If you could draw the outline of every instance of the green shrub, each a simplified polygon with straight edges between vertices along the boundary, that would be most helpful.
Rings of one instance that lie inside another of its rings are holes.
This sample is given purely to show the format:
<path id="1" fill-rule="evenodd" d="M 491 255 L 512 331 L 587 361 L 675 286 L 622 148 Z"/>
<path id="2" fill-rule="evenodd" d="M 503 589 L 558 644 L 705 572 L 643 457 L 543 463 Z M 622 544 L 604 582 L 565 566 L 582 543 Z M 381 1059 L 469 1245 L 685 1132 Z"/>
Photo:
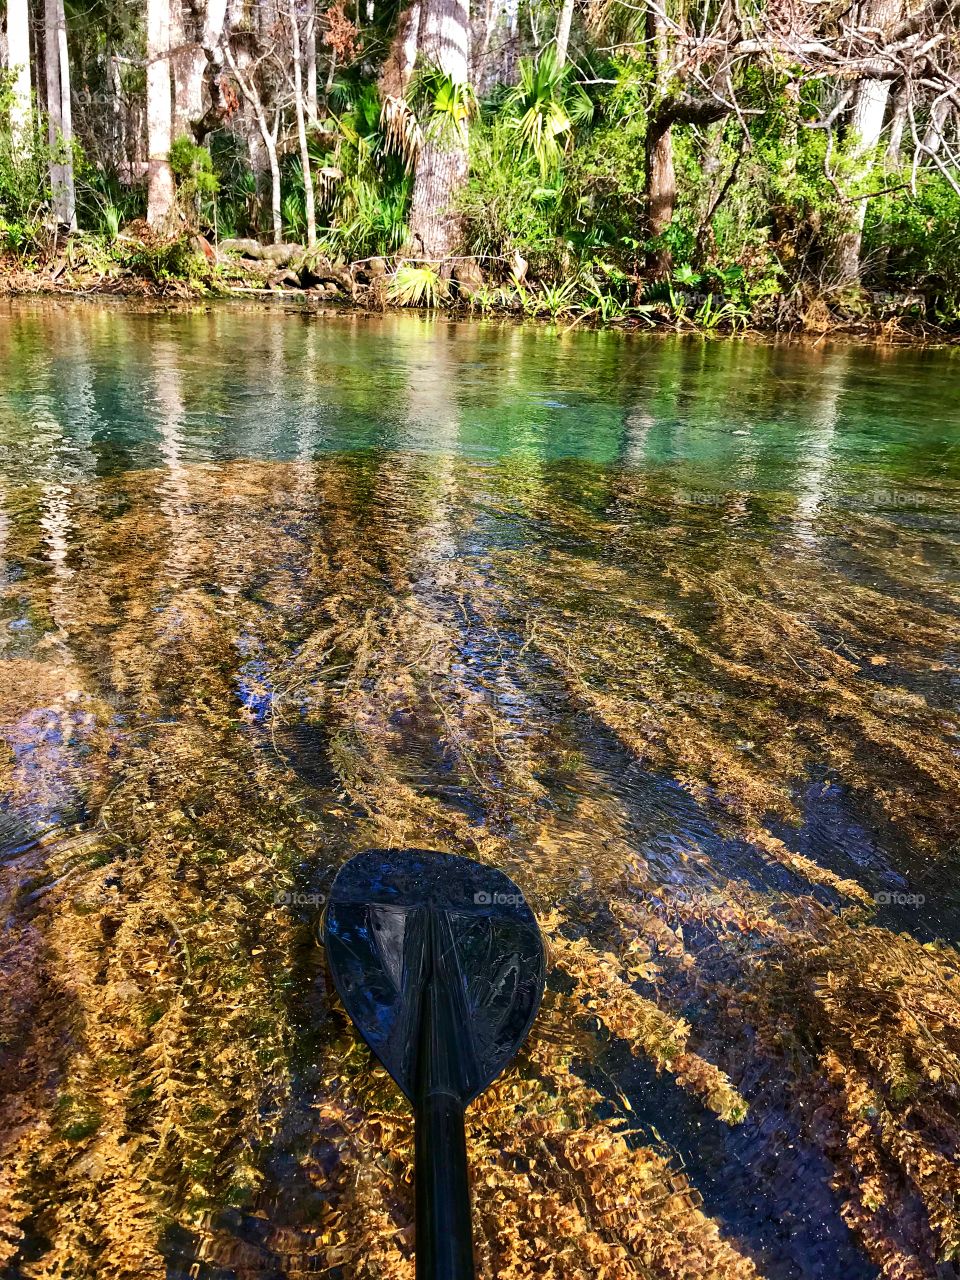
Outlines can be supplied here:
<path id="1" fill-rule="evenodd" d="M 599 109 L 600 122 L 563 163 L 564 186 L 559 212 L 564 238 L 580 258 L 601 254 L 629 271 L 635 269 L 644 252 L 642 240 L 646 218 L 645 167 L 644 161 L 645 117 L 641 114 L 622 118 L 613 107 L 613 98 L 602 99 Z"/>
<path id="2" fill-rule="evenodd" d="M 173 142 L 170 152 L 170 164 L 177 182 L 178 201 L 189 222 L 194 226 L 208 231 L 216 226 L 216 199 L 219 189 L 219 181 L 214 171 L 212 155 L 207 148 L 196 144 L 189 136 L 182 135 Z"/>
<path id="3" fill-rule="evenodd" d="M 196 284 L 208 284 L 211 280 L 211 270 L 205 258 L 195 252 L 188 237 L 182 237 L 173 240 L 147 239 L 134 242 L 118 241 L 114 253 L 120 265 L 135 275 L 157 284 L 163 284 L 175 280 L 183 280 Z"/>
<path id="4" fill-rule="evenodd" d="M 257 179 L 250 165 L 248 152 L 240 136 L 231 129 L 221 129 L 208 135 L 208 144 L 218 188 L 216 195 L 216 210 L 217 232 L 220 238 L 247 236 L 256 236 L 263 230 L 262 221 L 265 213 L 264 202 L 258 189 Z"/>
<path id="5" fill-rule="evenodd" d="M 109 241 L 115 240 L 122 226 L 146 215 L 146 189 L 143 183 L 129 185 L 122 182 L 116 172 L 100 168 L 81 157 L 75 168 L 78 224 L 82 227 L 99 232 Z"/>
<path id="6" fill-rule="evenodd" d="M 0 129 L 0 242 L 5 250 L 24 259 L 42 250 L 46 237 L 44 221 L 49 209 L 51 194 L 49 169 L 51 150 L 47 141 L 45 119 L 39 111 L 33 110 L 29 131 L 16 141 L 6 123 Z M 11 77 L 7 71 L 0 71 L 0 120 L 7 122 L 14 100 Z"/>
<path id="7" fill-rule="evenodd" d="M 470 150 L 470 175 L 460 206 L 463 219 L 465 246 L 468 252 L 483 258 L 501 261 L 503 274 L 509 276 L 511 263 L 518 250 L 528 262 L 535 276 L 554 277 L 561 273 L 565 262 L 565 247 L 560 233 L 563 180 L 559 173 L 552 182 L 543 182 L 538 161 L 533 154 L 518 155 L 516 135 L 507 121 L 496 120 L 491 124 L 477 125 L 472 132 Z"/>
<path id="8" fill-rule="evenodd" d="M 960 198 L 945 177 L 937 171 L 920 172 L 915 196 L 908 188 L 870 200 L 867 207 L 863 239 L 863 255 L 867 278 L 899 288 L 919 288 L 928 292 L 935 306 L 945 307 L 955 315 L 956 298 L 960 292 Z M 908 173 L 886 175 L 885 186 L 894 186 L 910 178 Z"/>

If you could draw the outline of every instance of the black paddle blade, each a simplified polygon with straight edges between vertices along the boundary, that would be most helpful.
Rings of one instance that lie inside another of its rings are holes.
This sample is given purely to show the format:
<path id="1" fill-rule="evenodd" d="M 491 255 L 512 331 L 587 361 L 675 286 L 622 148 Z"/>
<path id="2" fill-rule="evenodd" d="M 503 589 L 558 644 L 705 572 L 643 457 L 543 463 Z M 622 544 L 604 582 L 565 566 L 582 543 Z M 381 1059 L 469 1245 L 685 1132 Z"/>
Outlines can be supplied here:
<path id="1" fill-rule="evenodd" d="M 434 1012 L 429 1021 L 435 1046 L 430 1055 L 439 1066 L 445 1090 L 454 1093 L 464 1107 L 489 1085 L 519 1050 L 535 1018 L 543 992 L 546 960 L 543 941 L 535 918 L 515 884 L 502 872 L 462 857 L 416 849 L 382 849 L 360 853 L 342 867 L 335 878 L 325 911 L 324 936 L 330 971 L 343 1004 L 364 1039 L 412 1103 L 423 1090 L 422 1000 L 429 987 Z"/>

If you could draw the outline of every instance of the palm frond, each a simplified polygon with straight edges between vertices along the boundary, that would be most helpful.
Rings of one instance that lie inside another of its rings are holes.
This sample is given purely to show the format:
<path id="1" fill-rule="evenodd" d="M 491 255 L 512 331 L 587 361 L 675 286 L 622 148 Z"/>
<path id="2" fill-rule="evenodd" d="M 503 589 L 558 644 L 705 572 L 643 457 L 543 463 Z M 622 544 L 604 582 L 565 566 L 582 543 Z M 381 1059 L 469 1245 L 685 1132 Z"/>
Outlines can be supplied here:
<path id="1" fill-rule="evenodd" d="M 404 167 L 408 172 L 412 169 L 422 144 L 423 134 L 413 109 L 405 99 L 388 95 L 381 106 L 379 122 L 383 138 L 384 151 L 396 155 L 402 159 Z"/>
<path id="2" fill-rule="evenodd" d="M 544 176 L 558 164 L 573 135 L 575 127 L 587 123 L 593 116 L 593 103 L 582 87 L 570 83 L 570 67 L 558 65 L 555 51 L 552 46 L 545 49 L 537 59 L 526 58 L 520 59 L 518 83 L 505 100 L 507 116 L 523 147 L 535 157 Z"/>
<path id="3" fill-rule="evenodd" d="M 387 291 L 389 300 L 402 306 L 416 306 L 423 305 L 429 308 L 437 307 L 441 297 L 442 287 L 439 275 L 436 270 L 428 265 L 404 263 L 399 266 L 390 278 Z"/>
<path id="4" fill-rule="evenodd" d="M 477 114 L 477 99 L 470 83 L 456 81 L 439 67 L 427 66 L 420 69 L 411 87 L 410 100 L 418 116 L 423 122 L 423 134 L 440 145 L 463 145 L 466 141 L 469 121 Z"/>

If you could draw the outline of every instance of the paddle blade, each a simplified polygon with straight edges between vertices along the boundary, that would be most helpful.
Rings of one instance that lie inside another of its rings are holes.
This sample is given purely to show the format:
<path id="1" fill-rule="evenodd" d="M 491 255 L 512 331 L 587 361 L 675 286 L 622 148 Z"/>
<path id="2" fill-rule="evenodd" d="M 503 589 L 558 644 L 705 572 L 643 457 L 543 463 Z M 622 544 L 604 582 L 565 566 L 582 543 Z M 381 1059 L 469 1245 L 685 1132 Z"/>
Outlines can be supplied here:
<path id="1" fill-rule="evenodd" d="M 512 1059 L 524 1041 L 539 1007 L 545 979 L 545 950 L 537 922 L 516 885 L 502 872 L 465 858 L 419 849 L 384 849 L 362 852 L 343 866 L 335 878 L 325 913 L 324 935 L 330 971 L 343 1004 L 363 1037 L 411 1102 L 416 1098 L 421 1006 L 426 983 L 442 988 L 442 1049 L 449 1084 L 464 1106 L 486 1088 Z"/>

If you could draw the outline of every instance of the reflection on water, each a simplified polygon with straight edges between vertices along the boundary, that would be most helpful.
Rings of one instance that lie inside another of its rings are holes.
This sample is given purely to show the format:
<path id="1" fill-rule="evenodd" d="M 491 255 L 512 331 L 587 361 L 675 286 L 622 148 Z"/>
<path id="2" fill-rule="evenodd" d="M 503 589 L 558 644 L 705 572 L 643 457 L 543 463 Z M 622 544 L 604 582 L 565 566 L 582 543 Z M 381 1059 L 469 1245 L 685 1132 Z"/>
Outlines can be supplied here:
<path id="1" fill-rule="evenodd" d="M 0 315 L 0 831 L 4 884 L 0 1255 L 8 1276 L 412 1277 L 411 1131 L 399 1094 L 354 1037 L 331 991 L 314 937 L 316 907 L 343 859 L 366 844 L 434 845 L 501 865 L 536 906 L 552 951 L 548 997 L 527 1050 L 470 1112 L 478 1255 L 483 1276 L 933 1277 L 956 1274 L 960 1071 L 958 593 L 960 442 L 955 355 L 652 341 L 401 318 L 324 321 L 251 312 L 141 317 L 110 309 L 50 307 Z"/>

